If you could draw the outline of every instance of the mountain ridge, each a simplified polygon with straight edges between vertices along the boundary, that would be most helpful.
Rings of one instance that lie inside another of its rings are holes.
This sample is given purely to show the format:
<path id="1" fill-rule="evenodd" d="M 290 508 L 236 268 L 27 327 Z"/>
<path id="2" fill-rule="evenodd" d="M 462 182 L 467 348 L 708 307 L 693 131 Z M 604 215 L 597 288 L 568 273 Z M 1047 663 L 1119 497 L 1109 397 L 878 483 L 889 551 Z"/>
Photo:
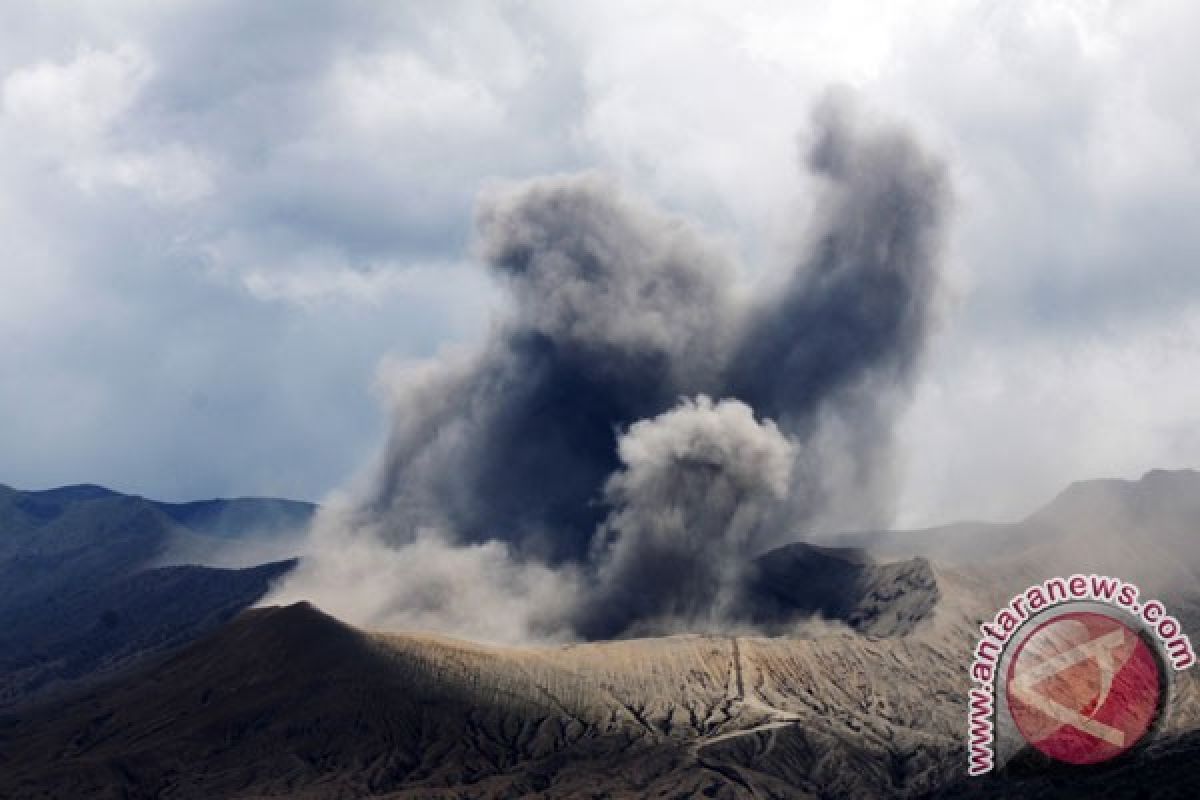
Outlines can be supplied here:
<path id="1" fill-rule="evenodd" d="M 23 704 L 47 693 L 58 694 L 114 670 L 123 669 L 201 636 L 259 599 L 296 562 L 289 560 L 244 571 L 161 563 L 173 552 L 206 554 L 243 534 L 278 535 L 281 519 L 306 524 L 316 508 L 284 501 L 239 501 L 226 516 L 220 500 L 175 506 L 121 493 L 91 483 L 28 492 L 0 485 L 0 707 Z"/>
<path id="2" fill-rule="evenodd" d="M 1087 482 L 1015 524 L 977 529 L 984 537 L 1016 532 L 1007 542 L 981 542 L 960 562 L 915 554 L 909 533 L 844 550 L 796 542 L 761 556 L 768 589 L 819 616 L 780 637 L 747 630 L 525 647 L 487 645 L 435 634 L 373 632 L 350 626 L 307 604 L 246 610 L 184 644 L 86 686 L 0 715 L 0 795 L 13 798 L 54 796 L 379 798 L 622 797 L 814 798 L 1064 796 L 1127 797 L 1139 790 L 1146 769 L 1163 770 L 1163 797 L 1185 797 L 1200 724 L 1200 686 L 1191 671 L 1176 675 L 1172 709 L 1155 744 L 1128 761 L 1080 777 L 1021 760 L 985 781 L 963 780 L 969 657 L 981 623 L 1024 587 L 1057 571 L 1097 570 L 1124 577 L 1157 576 L 1186 630 L 1200 624 L 1200 596 L 1195 580 L 1200 553 L 1187 547 L 1200 524 L 1190 492 L 1200 472 L 1120 483 Z M 971 533 L 970 523 L 961 523 L 945 535 Z"/>

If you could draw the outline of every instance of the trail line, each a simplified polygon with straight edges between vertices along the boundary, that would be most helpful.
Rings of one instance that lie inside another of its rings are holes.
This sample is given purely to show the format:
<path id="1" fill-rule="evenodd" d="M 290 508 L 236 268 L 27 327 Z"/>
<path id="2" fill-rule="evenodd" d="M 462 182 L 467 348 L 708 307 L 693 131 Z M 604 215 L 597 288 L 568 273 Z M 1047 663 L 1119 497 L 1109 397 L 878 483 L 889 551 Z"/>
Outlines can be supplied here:
<path id="1" fill-rule="evenodd" d="M 764 752 L 768 752 L 774 747 L 774 731 L 791 725 L 802 720 L 799 716 L 767 704 L 757 697 L 747 698 L 745 690 L 744 674 L 738 637 L 731 637 L 731 659 L 730 676 L 727 686 L 728 699 L 739 706 L 760 711 L 771 717 L 768 721 L 751 727 L 727 732 L 698 739 L 692 743 L 693 753 L 700 759 L 700 751 L 708 746 L 740 737 L 750 736 L 766 731 L 771 731 L 772 735 Z"/>

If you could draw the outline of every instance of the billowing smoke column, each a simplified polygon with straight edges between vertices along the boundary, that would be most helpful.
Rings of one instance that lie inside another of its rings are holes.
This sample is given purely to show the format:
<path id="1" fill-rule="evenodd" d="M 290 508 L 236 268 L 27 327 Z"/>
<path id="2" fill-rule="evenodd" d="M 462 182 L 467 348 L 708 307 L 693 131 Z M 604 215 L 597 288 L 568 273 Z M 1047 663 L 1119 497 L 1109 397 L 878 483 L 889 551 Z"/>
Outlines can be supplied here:
<path id="1" fill-rule="evenodd" d="M 735 399 L 714 403 L 703 395 L 655 418 L 636 422 L 617 442 L 622 467 L 607 481 L 604 498 L 613 510 L 598 532 L 592 546 L 597 579 L 592 600 L 582 605 L 574 627 L 587 638 L 605 638 L 624 633 L 651 632 L 684 624 L 712 627 L 726 618 L 737 599 L 732 594 L 747 557 L 773 542 L 768 524 L 777 505 L 787 494 L 795 447 L 770 422 L 758 423 L 749 407 Z"/>
<path id="2" fill-rule="evenodd" d="M 729 363 L 725 392 L 751 405 L 760 414 L 776 420 L 786 434 L 809 444 L 809 456 L 799 459 L 789 497 L 790 521 L 796 525 L 821 513 L 844 522 L 835 506 L 850 505 L 856 514 L 848 520 L 863 525 L 884 523 L 892 421 L 898 402 L 911 382 L 931 324 L 937 285 L 940 232 L 949 198 L 942 164 L 923 153 L 901 129 L 862 130 L 848 108 L 831 95 L 814 113 L 815 137 L 806 162 L 811 171 L 826 180 L 811 250 L 782 290 L 763 300 L 749 314 Z"/>
<path id="3" fill-rule="evenodd" d="M 492 639 L 522 635 L 606 637 L 682 626 L 713 627 L 727 618 L 746 559 L 797 534 L 798 526 L 849 500 L 865 516 L 879 511 L 887 467 L 891 417 L 922 351 L 936 294 L 937 243 L 946 200 L 943 170 L 898 129 L 865 129 L 842 106 L 830 100 L 818 108 L 808 166 L 826 184 L 811 248 L 785 283 L 757 302 L 738 303 L 731 288 L 737 268 L 689 225 L 623 194 L 610 182 L 594 174 L 544 178 L 486 193 L 477 210 L 478 253 L 508 287 L 514 307 L 482 350 L 407 367 L 393 374 L 395 422 L 380 474 L 368 493 L 317 526 L 322 545 L 275 599 L 305 596 L 364 625 L 434 627 L 478 636 L 478 623 L 503 608 L 505 630 Z M 487 598 L 489 609 L 463 607 L 464 594 Z M 504 584 L 481 595 L 480 583 L 494 579 Z M 425 587 L 414 598 L 412 580 Z"/>
<path id="4" fill-rule="evenodd" d="M 427 411 L 414 411 L 409 391 L 429 392 L 427 376 L 413 381 L 400 375 L 396 408 L 401 420 L 390 444 L 374 506 L 393 523 L 393 535 L 402 540 L 423 524 L 445 527 L 467 542 L 502 538 L 526 555 L 555 562 L 583 559 L 596 526 L 607 514 L 600 495 L 606 479 L 617 466 L 617 430 L 669 408 L 681 396 L 713 386 L 722 365 L 722 334 L 730 326 L 723 288 L 730 274 L 717 252 L 683 224 L 621 195 L 612 184 L 594 175 L 542 179 L 482 198 L 478 216 L 479 252 L 507 284 L 515 301 L 515 314 L 483 353 L 467 364 L 445 366 Z"/>

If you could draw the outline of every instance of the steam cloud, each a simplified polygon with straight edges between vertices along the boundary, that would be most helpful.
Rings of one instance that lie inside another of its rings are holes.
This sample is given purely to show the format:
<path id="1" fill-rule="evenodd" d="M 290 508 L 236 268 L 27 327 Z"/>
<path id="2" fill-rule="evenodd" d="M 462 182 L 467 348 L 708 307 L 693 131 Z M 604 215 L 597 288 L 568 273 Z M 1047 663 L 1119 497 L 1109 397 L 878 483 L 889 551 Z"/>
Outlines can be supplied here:
<path id="1" fill-rule="evenodd" d="M 807 165 L 825 184 L 809 252 L 771 295 L 743 304 L 732 289 L 738 266 L 683 220 L 661 213 L 595 174 L 543 178 L 484 193 L 477 209 L 477 251 L 511 293 L 513 309 L 483 349 L 399 368 L 391 377 L 395 422 L 379 474 L 359 498 L 336 505 L 315 526 L 313 554 L 269 602 L 305 597 L 359 624 L 396 628 L 428 628 L 492 639 L 606 637 L 683 626 L 714 627 L 729 619 L 744 563 L 763 550 L 794 537 L 801 526 L 853 510 L 863 522 L 886 514 L 891 420 L 918 363 L 936 301 L 938 240 L 948 195 L 942 168 L 899 129 L 867 126 L 834 98 L 819 105 Z"/>

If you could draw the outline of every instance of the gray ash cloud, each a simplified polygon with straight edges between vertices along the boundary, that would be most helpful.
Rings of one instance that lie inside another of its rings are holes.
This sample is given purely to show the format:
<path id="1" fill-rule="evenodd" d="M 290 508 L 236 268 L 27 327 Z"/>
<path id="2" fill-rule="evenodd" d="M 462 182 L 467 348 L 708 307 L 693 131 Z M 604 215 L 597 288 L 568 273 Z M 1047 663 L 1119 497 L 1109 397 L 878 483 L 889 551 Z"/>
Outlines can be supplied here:
<path id="1" fill-rule="evenodd" d="M 795 447 L 771 422 L 756 420 L 750 407 L 736 400 L 713 401 L 702 395 L 652 419 L 636 422 L 619 439 L 617 448 L 622 466 L 605 485 L 605 501 L 612 511 L 596 533 L 591 558 L 596 574 L 588 601 L 581 604 L 572 625 L 584 638 L 607 638 L 623 634 L 649 633 L 679 627 L 713 628 L 729 617 L 736 604 L 739 582 L 748 559 L 776 540 L 772 525 L 777 507 L 788 491 Z"/>
<path id="2" fill-rule="evenodd" d="M 795 258 L 793 273 L 766 296 L 740 303 L 733 289 L 739 266 L 685 221 L 657 210 L 595 174 L 556 176 L 490 189 L 480 199 L 476 221 L 478 254 L 508 290 L 512 307 L 483 348 L 411 366 L 393 375 L 395 422 L 379 474 L 343 523 L 369 530 L 371 541 L 394 552 L 428 540 L 430 530 L 444 548 L 500 546 L 508 562 L 565 575 L 560 626 L 570 635 L 613 636 L 674 625 L 718 625 L 735 589 L 741 564 L 765 548 L 796 537 L 801 526 L 848 496 L 866 514 L 884 505 L 891 421 L 919 362 L 937 297 L 938 242 L 948 199 L 941 165 L 899 128 L 868 124 L 832 98 L 814 113 L 815 136 L 804 163 L 823 184 L 806 252 Z M 309 594 L 319 594 L 320 547 L 307 571 Z"/>

